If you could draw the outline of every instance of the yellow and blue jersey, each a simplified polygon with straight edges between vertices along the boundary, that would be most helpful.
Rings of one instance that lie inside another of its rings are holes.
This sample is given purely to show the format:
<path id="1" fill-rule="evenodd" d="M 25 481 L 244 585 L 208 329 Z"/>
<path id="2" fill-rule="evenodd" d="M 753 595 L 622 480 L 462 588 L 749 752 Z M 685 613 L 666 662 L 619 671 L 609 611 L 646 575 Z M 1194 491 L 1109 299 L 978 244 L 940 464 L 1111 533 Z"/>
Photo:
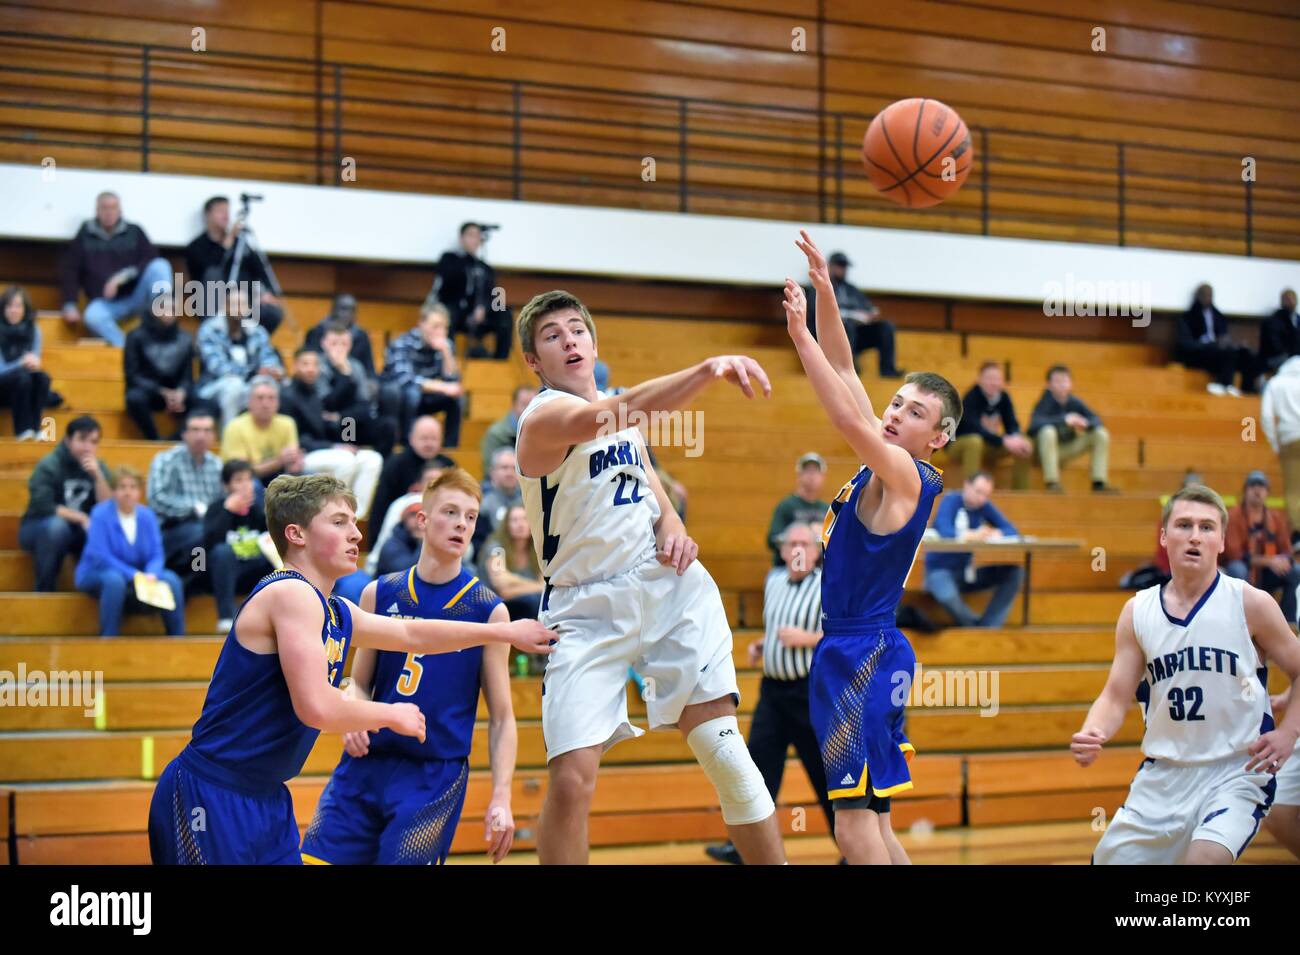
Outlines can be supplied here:
<path id="1" fill-rule="evenodd" d="M 825 554 L 822 582 L 823 638 L 815 649 L 809 676 L 809 714 L 821 749 L 829 796 L 833 799 L 882 798 L 913 788 L 907 763 L 914 751 L 904 731 L 904 709 L 916 663 L 912 648 L 895 623 L 897 607 L 935 501 L 942 490 L 941 472 L 927 462 L 915 461 L 922 484 L 914 513 L 899 531 L 879 536 L 865 528 L 855 511 L 873 473 L 865 466 L 839 491 L 826 516 L 823 531 Z M 872 805 L 879 811 L 889 812 L 886 802 Z"/>
<path id="2" fill-rule="evenodd" d="M 371 733 L 368 754 L 356 759 L 344 753 L 322 794 L 301 846 L 303 858 L 307 863 L 407 865 L 440 864 L 447 858 L 464 803 L 469 775 L 468 763 L 480 693 L 483 647 L 438 654 L 378 652 L 371 698 L 384 703 L 411 702 L 419 706 L 426 718 L 426 742 L 385 729 Z M 414 567 L 378 579 L 374 612 L 395 618 L 446 619 L 484 623 L 501 601 L 497 595 L 465 570 L 449 581 L 437 585 L 422 580 Z"/>
<path id="3" fill-rule="evenodd" d="M 291 798 L 284 782 L 299 774 L 320 733 L 301 722 L 296 715 L 278 653 L 256 654 L 237 642 L 238 616 L 221 650 L 191 741 L 160 775 L 150 807 L 149 834 L 152 860 L 157 864 L 300 864 L 299 837 Z M 352 632 L 352 617 L 345 602 L 316 591 L 325 612 L 321 636 L 328 664 L 327 678 L 333 687 L 339 686 Z M 289 579 L 307 580 L 295 570 L 282 570 L 266 576 L 254 587 L 249 599 L 270 585 Z"/>
<path id="4" fill-rule="evenodd" d="M 459 759 L 469 757 L 479 696 L 483 648 L 479 646 L 442 654 L 410 654 L 388 651 L 378 652 L 372 688 L 372 700 L 388 703 L 410 702 L 418 705 L 427 718 L 426 742 L 385 729 L 371 735 L 371 752 L 400 754 L 419 759 Z M 413 565 L 409 570 L 380 577 L 376 586 L 375 613 L 401 618 L 457 620 L 484 624 L 502 600 L 467 570 L 446 583 L 432 584 L 420 579 Z"/>

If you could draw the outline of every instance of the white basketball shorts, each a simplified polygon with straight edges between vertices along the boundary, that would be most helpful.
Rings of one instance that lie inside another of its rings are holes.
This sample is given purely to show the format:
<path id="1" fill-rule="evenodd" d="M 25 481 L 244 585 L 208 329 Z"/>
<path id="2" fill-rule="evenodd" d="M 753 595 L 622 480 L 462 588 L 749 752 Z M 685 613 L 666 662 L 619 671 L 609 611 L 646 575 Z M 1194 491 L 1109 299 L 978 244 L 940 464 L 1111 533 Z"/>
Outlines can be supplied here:
<path id="1" fill-rule="evenodd" d="M 1204 764 L 1176 764 L 1165 760 L 1144 760 L 1133 781 L 1127 799 L 1110 822 L 1093 855 L 1094 864 L 1161 865 L 1182 864 L 1192 841 L 1203 840 L 1223 845 L 1237 858 L 1249 846 L 1274 799 L 1275 779 L 1271 773 L 1245 771 L 1250 756 L 1245 752 Z"/>
<path id="2" fill-rule="evenodd" d="M 630 666 L 645 680 L 644 692 L 650 730 L 675 728 L 684 707 L 728 696 L 740 700 L 732 654 L 732 636 L 717 586 L 700 562 L 693 562 L 682 576 L 651 559 L 616 577 L 577 586 L 552 588 L 539 620 L 557 631 L 558 642 L 548 659 L 543 681 L 542 720 L 548 761 L 563 753 L 599 744 L 607 750 L 621 740 L 643 735 L 644 731 L 630 722 L 627 699 Z"/>

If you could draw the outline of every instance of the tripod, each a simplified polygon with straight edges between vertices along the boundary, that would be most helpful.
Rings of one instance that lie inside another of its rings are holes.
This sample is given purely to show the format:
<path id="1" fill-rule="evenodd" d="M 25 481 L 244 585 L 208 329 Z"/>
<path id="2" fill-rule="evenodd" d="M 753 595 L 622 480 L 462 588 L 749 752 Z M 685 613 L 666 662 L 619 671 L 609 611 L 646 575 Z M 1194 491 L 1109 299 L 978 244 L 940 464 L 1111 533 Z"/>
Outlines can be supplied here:
<path id="1" fill-rule="evenodd" d="M 231 263 L 227 278 L 228 288 L 235 288 L 245 256 L 251 253 L 257 257 L 269 284 L 271 293 L 277 297 L 282 297 L 281 287 L 268 259 L 260 247 L 253 229 L 248 223 L 250 212 L 250 202 L 263 197 L 241 194 L 241 209 L 237 221 L 244 222 L 231 253 Z M 268 335 L 273 333 L 283 317 L 283 311 L 278 307 L 262 306 L 259 295 L 250 297 L 255 300 L 248 303 L 259 316 L 264 307 L 268 312 L 266 322 L 261 322 L 267 329 Z"/>

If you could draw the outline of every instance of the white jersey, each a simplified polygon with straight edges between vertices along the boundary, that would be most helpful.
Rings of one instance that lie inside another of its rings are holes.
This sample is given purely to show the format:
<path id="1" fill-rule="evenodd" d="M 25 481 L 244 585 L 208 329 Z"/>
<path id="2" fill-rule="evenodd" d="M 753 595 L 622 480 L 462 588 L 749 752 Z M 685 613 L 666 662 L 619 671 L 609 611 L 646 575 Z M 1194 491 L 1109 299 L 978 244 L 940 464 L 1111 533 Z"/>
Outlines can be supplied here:
<path id="1" fill-rule="evenodd" d="M 1147 757 L 1182 763 L 1206 763 L 1245 753 L 1248 746 L 1273 725 L 1264 669 L 1249 632 L 1243 602 L 1244 581 L 1220 573 L 1185 619 L 1177 619 L 1166 613 L 1160 585 L 1140 591 L 1134 599 L 1133 622 L 1136 638 L 1146 658 L 1146 675 L 1137 692 L 1138 700 L 1143 704 L 1146 727 L 1141 749 Z"/>
<path id="2" fill-rule="evenodd" d="M 573 446 L 557 469 L 540 479 L 519 474 L 521 492 L 543 576 L 551 586 L 568 587 L 608 579 L 635 567 L 655 554 L 655 525 L 660 516 L 659 504 L 648 482 L 643 439 L 638 428 L 632 427 Z M 544 403 L 558 399 L 587 400 L 565 392 L 549 389 L 541 391 L 519 416 L 519 434 L 529 416 Z"/>

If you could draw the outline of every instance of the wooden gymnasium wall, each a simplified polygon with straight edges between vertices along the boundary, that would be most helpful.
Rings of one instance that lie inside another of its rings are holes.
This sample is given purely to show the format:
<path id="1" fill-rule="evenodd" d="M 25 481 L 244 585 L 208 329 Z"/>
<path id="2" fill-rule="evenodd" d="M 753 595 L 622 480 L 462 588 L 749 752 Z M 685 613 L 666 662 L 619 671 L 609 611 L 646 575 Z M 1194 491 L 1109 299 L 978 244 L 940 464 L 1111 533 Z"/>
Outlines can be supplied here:
<path id="1" fill-rule="evenodd" d="M 1113 242 L 1118 230 L 1117 141 L 1125 142 L 1127 242 L 1240 254 L 1243 207 L 1239 157 L 1257 156 L 1253 254 L 1300 257 L 1294 230 L 1300 163 L 1285 163 L 1300 147 L 1300 12 L 1292 0 L 1095 0 L 1088 15 L 1040 0 L 714 0 L 702 4 L 649 0 L 478 0 L 469 12 L 456 0 L 213 0 L 202 5 L 156 0 L 42 0 L 38 3 L 0 3 L 0 30 L 105 39 L 170 49 L 151 63 L 150 169 L 333 183 L 336 152 L 355 158 L 365 186 L 672 209 L 680 207 L 678 158 L 683 124 L 690 143 L 690 211 L 981 231 L 981 176 L 991 183 L 991 234 Z M 41 151 L 23 131 L 62 140 L 57 155 L 74 165 L 139 168 L 139 69 L 104 49 L 69 57 L 50 48 L 5 46 L 0 159 L 39 161 Z M 856 158 L 865 119 L 844 120 L 839 149 L 818 145 L 835 131 L 819 125 L 817 108 L 868 116 L 893 100 L 914 95 L 938 96 L 961 112 L 995 162 L 977 170 L 955 201 L 927 213 L 896 211 L 870 193 Z M 513 90 L 500 80 L 522 81 L 521 156 L 527 181 L 514 184 Z M 93 75 L 24 77 L 22 67 L 53 60 Z M 342 141 L 333 144 L 335 63 L 343 63 Z M 195 26 L 205 30 L 203 76 L 190 50 Z M 393 69 L 452 74 L 457 80 L 400 78 Z M 684 116 L 679 97 L 747 104 L 751 109 L 692 102 Z M 643 183 L 641 158 L 656 158 L 656 182 Z M 204 142 L 219 144 L 224 158 L 192 154 Z M 95 105 L 123 112 L 86 115 L 65 107 Z M 270 65 L 267 56 L 301 57 L 302 66 Z M 795 29 L 806 31 L 806 52 L 791 50 Z M 1105 27 L 1106 51 L 1094 51 L 1094 27 Z M 221 61 L 231 51 L 255 55 L 251 60 Z M 1028 134 L 1090 138 L 1083 144 Z M 205 90 L 168 85 L 200 79 Z M 528 85 L 568 83 L 573 90 Z"/>

